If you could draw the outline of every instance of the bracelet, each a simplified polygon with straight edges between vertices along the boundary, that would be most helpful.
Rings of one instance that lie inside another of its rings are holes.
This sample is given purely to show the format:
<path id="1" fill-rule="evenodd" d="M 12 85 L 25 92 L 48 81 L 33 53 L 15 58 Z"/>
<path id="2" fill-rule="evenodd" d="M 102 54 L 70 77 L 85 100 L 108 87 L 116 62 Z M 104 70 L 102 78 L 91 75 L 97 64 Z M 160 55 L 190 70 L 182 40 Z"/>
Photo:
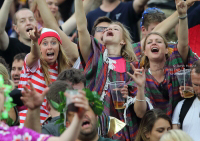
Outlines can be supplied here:
<path id="1" fill-rule="evenodd" d="M 143 102 L 147 101 L 145 100 L 140 100 L 136 98 L 136 101 Z"/>
<path id="2" fill-rule="evenodd" d="M 186 18 L 187 18 L 187 13 L 186 15 L 182 17 L 178 16 L 178 18 L 182 20 Z"/>

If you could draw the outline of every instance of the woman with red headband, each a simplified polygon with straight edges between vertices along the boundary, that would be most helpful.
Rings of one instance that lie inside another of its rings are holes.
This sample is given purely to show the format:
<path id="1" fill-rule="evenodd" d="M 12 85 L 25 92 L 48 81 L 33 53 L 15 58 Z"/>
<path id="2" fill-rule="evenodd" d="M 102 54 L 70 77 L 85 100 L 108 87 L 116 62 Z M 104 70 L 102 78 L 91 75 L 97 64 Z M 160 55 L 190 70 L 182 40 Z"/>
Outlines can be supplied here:
<path id="1" fill-rule="evenodd" d="M 31 39 L 31 51 L 25 58 L 23 70 L 22 70 L 20 78 L 20 82 L 18 88 L 22 90 L 24 85 L 28 87 L 29 89 L 28 80 L 29 80 L 33 83 L 34 87 L 38 93 L 42 93 L 47 86 L 52 82 L 56 80 L 59 73 L 63 70 L 71 67 L 71 64 L 69 60 L 65 54 L 62 45 L 62 41 L 59 34 L 55 31 L 51 29 L 45 28 L 39 31 L 38 32 L 36 27 L 34 30 L 28 32 Z M 45 99 L 40 109 L 40 119 L 42 123 L 45 120 L 49 113 L 46 109 L 46 99 Z M 25 120 L 27 110 L 24 110 L 20 112 L 20 123 L 23 124 Z"/>

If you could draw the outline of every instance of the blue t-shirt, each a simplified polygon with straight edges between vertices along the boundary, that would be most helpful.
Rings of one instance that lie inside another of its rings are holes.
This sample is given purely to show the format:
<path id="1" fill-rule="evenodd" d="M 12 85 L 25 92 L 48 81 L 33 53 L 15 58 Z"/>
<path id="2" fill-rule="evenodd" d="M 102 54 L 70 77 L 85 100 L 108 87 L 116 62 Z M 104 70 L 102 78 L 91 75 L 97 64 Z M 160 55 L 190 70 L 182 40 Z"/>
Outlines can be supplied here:
<path id="1" fill-rule="evenodd" d="M 102 11 L 100 8 L 100 7 L 92 11 L 87 14 L 88 27 L 88 31 L 89 31 L 91 35 L 91 31 L 95 21 L 100 17 L 105 16 L 109 17 L 110 19 L 114 21 L 118 21 L 125 25 L 128 29 L 132 37 L 132 39 L 134 42 L 138 42 L 140 41 L 137 24 L 138 20 L 141 18 L 141 14 L 136 14 L 136 13 L 133 8 L 133 2 L 131 1 L 129 2 L 122 2 L 111 12 L 110 13 Z"/>

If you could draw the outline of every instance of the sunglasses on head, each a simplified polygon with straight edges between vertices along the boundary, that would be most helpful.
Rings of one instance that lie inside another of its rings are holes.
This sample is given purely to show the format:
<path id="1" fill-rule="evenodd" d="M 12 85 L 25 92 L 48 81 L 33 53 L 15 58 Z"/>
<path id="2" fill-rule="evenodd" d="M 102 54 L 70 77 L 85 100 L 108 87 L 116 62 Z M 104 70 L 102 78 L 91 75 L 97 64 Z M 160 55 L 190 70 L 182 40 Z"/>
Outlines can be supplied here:
<path id="1" fill-rule="evenodd" d="M 108 27 L 104 27 L 100 26 L 99 27 L 95 27 L 95 31 L 98 32 L 102 32 Z"/>
<path id="2" fill-rule="evenodd" d="M 148 14 L 157 13 L 165 14 L 163 11 L 158 8 L 152 7 L 154 8 L 149 8 L 144 11 L 142 15 L 142 19 L 140 25 L 141 28 L 144 23 L 144 15 Z"/>

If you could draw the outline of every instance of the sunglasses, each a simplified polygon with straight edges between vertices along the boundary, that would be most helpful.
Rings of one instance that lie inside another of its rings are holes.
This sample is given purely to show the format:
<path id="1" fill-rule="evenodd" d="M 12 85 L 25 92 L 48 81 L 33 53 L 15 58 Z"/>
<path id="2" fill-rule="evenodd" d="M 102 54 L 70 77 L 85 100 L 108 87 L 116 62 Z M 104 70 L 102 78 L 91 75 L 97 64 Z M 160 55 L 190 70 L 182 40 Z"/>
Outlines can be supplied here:
<path id="1" fill-rule="evenodd" d="M 95 27 L 95 31 L 98 32 L 102 32 L 108 27 L 104 27 L 100 26 L 99 27 Z"/>
<path id="2" fill-rule="evenodd" d="M 142 19 L 140 25 L 141 28 L 144 24 L 144 17 L 146 14 L 150 14 L 157 13 L 165 14 L 163 11 L 157 8 L 153 7 L 154 8 L 149 8 L 144 11 L 142 15 Z"/>

